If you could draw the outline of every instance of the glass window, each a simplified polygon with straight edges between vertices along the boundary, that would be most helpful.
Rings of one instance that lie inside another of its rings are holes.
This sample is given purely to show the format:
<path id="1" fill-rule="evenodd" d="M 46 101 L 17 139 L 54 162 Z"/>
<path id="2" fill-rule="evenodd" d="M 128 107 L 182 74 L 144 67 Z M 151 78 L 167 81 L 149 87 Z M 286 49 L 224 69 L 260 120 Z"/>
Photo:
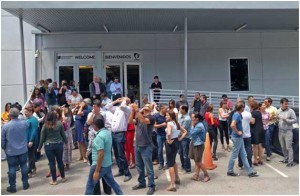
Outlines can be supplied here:
<path id="1" fill-rule="evenodd" d="M 231 58 L 229 59 L 230 67 L 230 75 L 231 91 L 249 91 L 249 86 L 248 59 L 246 58 Z"/>

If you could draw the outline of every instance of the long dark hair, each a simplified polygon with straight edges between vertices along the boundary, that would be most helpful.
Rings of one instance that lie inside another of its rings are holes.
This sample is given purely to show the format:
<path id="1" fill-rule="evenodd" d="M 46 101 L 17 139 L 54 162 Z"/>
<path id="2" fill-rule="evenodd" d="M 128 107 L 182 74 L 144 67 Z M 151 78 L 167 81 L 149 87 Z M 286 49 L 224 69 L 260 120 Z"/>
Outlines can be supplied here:
<path id="1" fill-rule="evenodd" d="M 13 105 L 9 102 L 5 104 L 5 111 L 8 112 L 10 111 L 6 109 L 9 107 L 7 106 L 9 106 Z"/>
<path id="2" fill-rule="evenodd" d="M 176 117 L 175 113 L 172 111 L 168 111 L 167 113 L 169 114 L 171 118 L 175 123 L 177 127 L 178 130 L 180 130 L 180 125 L 177 120 Z"/>
<path id="3" fill-rule="evenodd" d="M 53 128 L 56 124 L 58 119 L 57 118 L 57 114 L 54 112 L 53 111 L 49 112 L 46 116 L 45 121 L 45 127 L 48 128 Z"/>

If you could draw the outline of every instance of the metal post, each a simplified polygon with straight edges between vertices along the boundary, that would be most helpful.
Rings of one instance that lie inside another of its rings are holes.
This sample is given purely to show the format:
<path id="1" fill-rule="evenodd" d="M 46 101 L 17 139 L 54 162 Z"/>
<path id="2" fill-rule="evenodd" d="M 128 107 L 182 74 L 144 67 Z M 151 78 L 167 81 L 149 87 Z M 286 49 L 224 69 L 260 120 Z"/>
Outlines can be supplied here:
<path id="1" fill-rule="evenodd" d="M 26 74 L 25 57 L 24 40 L 23 23 L 23 19 L 20 15 L 19 19 L 20 25 L 20 29 L 21 51 L 22 67 L 23 83 L 23 89 L 24 99 L 24 103 L 26 102 L 27 98 L 27 89 Z"/>
<path id="2" fill-rule="evenodd" d="M 184 92 L 186 99 L 187 97 L 187 17 L 185 17 L 184 24 L 184 86 L 185 84 L 184 88 L 185 92 Z"/>

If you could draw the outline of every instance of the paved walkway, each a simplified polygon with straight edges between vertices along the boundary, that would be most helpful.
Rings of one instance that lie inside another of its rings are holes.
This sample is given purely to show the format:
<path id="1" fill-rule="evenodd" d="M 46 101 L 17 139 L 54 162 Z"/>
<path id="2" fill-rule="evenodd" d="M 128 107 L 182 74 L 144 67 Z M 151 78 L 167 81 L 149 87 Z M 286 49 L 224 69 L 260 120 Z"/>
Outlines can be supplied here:
<path id="1" fill-rule="evenodd" d="M 240 170 L 235 167 L 235 172 L 239 172 L 242 176 L 238 177 L 227 177 L 226 174 L 228 161 L 230 153 L 221 151 L 221 145 L 217 145 L 219 146 L 217 153 L 219 160 L 214 162 L 219 167 L 209 172 L 211 180 L 206 183 L 193 181 L 189 178 L 194 174 L 180 174 L 181 183 L 178 187 L 176 194 L 181 195 L 262 195 L 299 195 L 299 164 L 289 169 L 283 164 L 279 162 L 283 157 L 273 153 L 271 162 L 267 162 L 262 166 L 253 167 L 261 175 L 256 178 L 249 178 L 245 170 Z M 48 185 L 50 179 L 45 177 L 48 170 L 48 162 L 45 156 L 37 163 L 37 174 L 32 178 L 29 181 L 31 187 L 26 191 L 22 190 L 21 176 L 20 172 L 17 172 L 17 194 L 22 195 L 80 195 L 84 194 L 89 170 L 89 166 L 85 163 L 76 161 L 79 151 L 74 149 L 73 154 L 73 161 L 70 170 L 66 172 L 66 176 L 69 180 L 65 183 L 60 183 L 60 178 L 58 179 L 59 184 L 55 186 Z M 146 195 L 147 189 L 134 191 L 130 188 L 137 184 L 138 175 L 136 169 L 131 170 L 133 177 L 129 182 L 123 183 L 123 177 L 116 178 L 124 193 L 128 195 Z M 155 174 L 159 176 L 156 181 L 156 195 L 173 195 L 173 192 L 169 192 L 165 190 L 169 185 L 167 172 L 162 170 L 158 170 L 158 166 L 154 166 Z M 1 161 L 1 194 L 7 195 L 6 187 L 8 186 L 7 165 L 7 161 Z M 113 165 L 113 174 L 117 173 L 117 166 Z M 179 158 L 177 155 L 177 163 L 180 163 Z M 193 161 L 191 166 L 194 167 Z"/>

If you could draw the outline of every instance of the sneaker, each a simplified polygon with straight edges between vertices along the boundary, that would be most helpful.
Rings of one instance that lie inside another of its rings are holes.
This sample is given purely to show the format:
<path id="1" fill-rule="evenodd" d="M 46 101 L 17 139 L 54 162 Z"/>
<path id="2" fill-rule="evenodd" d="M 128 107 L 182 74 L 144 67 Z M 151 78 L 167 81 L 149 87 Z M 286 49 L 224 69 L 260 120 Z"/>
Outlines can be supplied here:
<path id="1" fill-rule="evenodd" d="M 23 190 L 27 190 L 30 186 L 29 184 L 25 184 L 27 185 L 23 185 Z"/>
<path id="2" fill-rule="evenodd" d="M 155 191 L 155 188 L 154 187 L 150 187 L 147 192 L 147 195 L 153 195 Z"/>
<path id="3" fill-rule="evenodd" d="M 162 170 L 163 169 L 163 165 L 160 165 L 159 168 L 159 170 Z"/>
<path id="4" fill-rule="evenodd" d="M 294 165 L 294 163 L 289 163 L 285 166 L 288 167 L 293 167 Z"/>
<path id="5" fill-rule="evenodd" d="M 7 188 L 7 192 L 14 193 L 18 192 L 17 191 L 16 188 L 11 188 L 10 186 L 8 187 Z"/>
<path id="6" fill-rule="evenodd" d="M 139 184 L 137 185 L 133 187 L 132 186 L 132 190 L 136 190 L 146 188 L 146 185 L 143 185 Z"/>
<path id="7" fill-rule="evenodd" d="M 169 166 L 168 168 L 168 165 L 165 165 L 163 169 L 164 170 L 168 170 Z"/>
<path id="8" fill-rule="evenodd" d="M 123 181 L 124 182 L 126 182 L 132 179 L 132 178 L 131 174 L 130 176 L 125 176 L 125 177 Z"/>
<path id="9" fill-rule="evenodd" d="M 241 174 L 237 173 L 232 172 L 232 173 L 227 172 L 227 176 L 234 176 L 232 177 L 241 176 L 239 175 Z"/>
<path id="10" fill-rule="evenodd" d="M 218 161 L 218 158 L 215 156 L 212 157 L 214 161 Z"/>
<path id="11" fill-rule="evenodd" d="M 283 163 L 288 163 L 288 161 L 286 160 L 283 160 L 279 162 Z"/>
<path id="12" fill-rule="evenodd" d="M 238 169 L 241 170 L 243 169 L 243 166 L 237 166 Z"/>
<path id="13" fill-rule="evenodd" d="M 249 177 L 258 177 L 259 176 L 256 171 L 251 172 L 253 173 L 248 174 Z"/>

